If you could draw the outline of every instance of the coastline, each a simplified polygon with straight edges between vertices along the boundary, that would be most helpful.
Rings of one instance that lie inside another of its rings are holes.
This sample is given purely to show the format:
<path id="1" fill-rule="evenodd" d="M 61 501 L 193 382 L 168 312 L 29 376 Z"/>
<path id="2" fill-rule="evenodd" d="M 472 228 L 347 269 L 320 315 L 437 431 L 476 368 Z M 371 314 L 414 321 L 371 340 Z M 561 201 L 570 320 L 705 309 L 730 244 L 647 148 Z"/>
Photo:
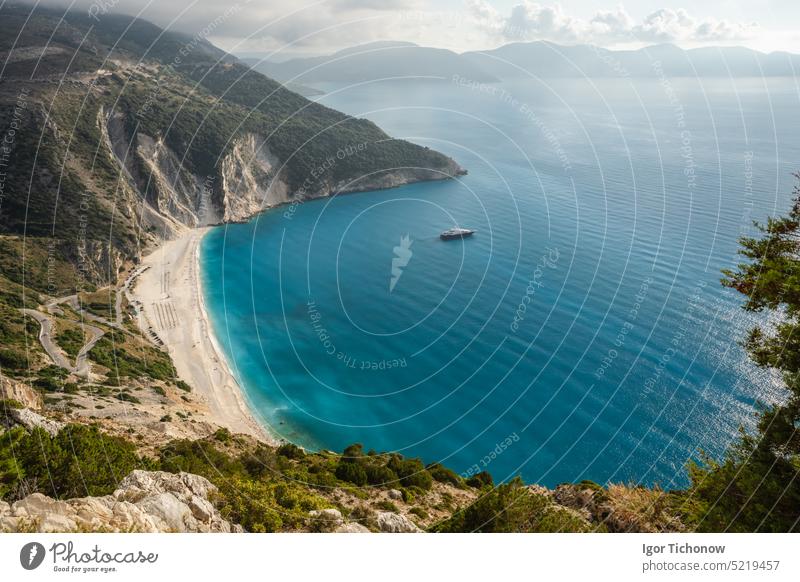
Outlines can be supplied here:
<path id="1" fill-rule="evenodd" d="M 286 440 L 252 408 L 243 389 L 233 374 L 231 366 L 215 335 L 204 301 L 200 271 L 200 244 L 204 236 L 218 224 L 188 228 L 174 239 L 164 241 L 149 252 L 129 275 L 122 290 L 137 307 L 137 322 L 141 332 L 152 340 L 156 337 L 170 355 L 179 379 L 188 383 L 207 403 L 211 422 L 235 433 L 247 434 L 276 447 Z M 239 220 L 228 220 L 226 224 L 244 223 L 265 212 L 339 194 L 354 194 L 391 189 L 419 182 L 447 180 L 468 173 L 453 161 L 456 169 L 452 175 L 437 175 L 425 178 L 390 180 L 328 194 L 311 196 L 302 200 L 264 205 L 259 211 Z"/>
<path id="2" fill-rule="evenodd" d="M 212 422 L 235 433 L 244 433 L 271 444 L 278 444 L 278 440 L 252 410 L 214 334 L 203 296 L 199 262 L 200 242 L 211 227 L 202 227 L 188 230 L 175 239 L 164 242 L 143 258 L 140 267 L 141 271 L 129 292 L 132 300 L 139 303 L 138 325 L 146 336 L 156 335 L 170 355 L 179 377 L 207 402 Z"/>

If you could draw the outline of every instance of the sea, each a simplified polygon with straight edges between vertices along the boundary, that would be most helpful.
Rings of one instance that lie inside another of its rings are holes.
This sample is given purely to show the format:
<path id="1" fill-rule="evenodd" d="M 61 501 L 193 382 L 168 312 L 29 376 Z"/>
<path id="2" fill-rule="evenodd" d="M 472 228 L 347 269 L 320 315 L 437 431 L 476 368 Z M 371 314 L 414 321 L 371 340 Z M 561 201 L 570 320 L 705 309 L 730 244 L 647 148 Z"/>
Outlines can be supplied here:
<path id="1" fill-rule="evenodd" d="M 687 464 L 706 455 L 720 460 L 741 429 L 752 430 L 759 407 L 786 398 L 779 376 L 752 365 L 740 343 L 754 324 L 771 325 L 764 314 L 744 312 L 742 296 L 721 284 L 722 270 L 736 268 L 739 237 L 757 235 L 754 223 L 788 211 L 800 159 L 800 93 L 794 79 L 522 79 L 482 85 L 456 78 L 449 80 L 392 80 L 350 85 L 324 84 L 319 103 L 377 123 L 392 137 L 409 140 L 452 156 L 469 174 L 450 180 L 418 183 L 387 190 L 343 195 L 269 210 L 246 223 L 219 226 L 205 236 L 200 252 L 203 290 L 213 330 L 256 416 L 280 437 L 308 448 L 338 450 L 358 441 L 368 450 L 392 451 L 446 465 L 467 477 L 486 470 L 499 482 L 521 475 L 525 481 L 547 485 L 584 480 L 675 488 L 688 485 Z M 438 234 L 453 225 L 476 230 L 470 238 L 442 241 Z M 354 144 L 332 155 L 332 165 L 370 146 Z"/>

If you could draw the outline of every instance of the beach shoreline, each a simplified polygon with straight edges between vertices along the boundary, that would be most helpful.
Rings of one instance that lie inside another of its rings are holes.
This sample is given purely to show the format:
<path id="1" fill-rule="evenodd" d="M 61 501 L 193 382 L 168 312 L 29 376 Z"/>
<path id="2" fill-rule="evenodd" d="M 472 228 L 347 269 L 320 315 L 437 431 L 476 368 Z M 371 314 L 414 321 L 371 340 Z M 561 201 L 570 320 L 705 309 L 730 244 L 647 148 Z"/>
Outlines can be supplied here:
<path id="1" fill-rule="evenodd" d="M 128 293 L 131 301 L 138 306 L 138 324 L 145 336 L 158 338 L 171 357 L 179 378 L 187 383 L 207 402 L 212 422 L 235 433 L 244 433 L 271 444 L 280 442 L 264 423 L 258 421 L 217 340 L 204 302 L 200 266 L 200 242 L 212 227 L 202 227 L 188 230 L 176 238 L 164 242 L 143 258 L 137 278 Z"/>

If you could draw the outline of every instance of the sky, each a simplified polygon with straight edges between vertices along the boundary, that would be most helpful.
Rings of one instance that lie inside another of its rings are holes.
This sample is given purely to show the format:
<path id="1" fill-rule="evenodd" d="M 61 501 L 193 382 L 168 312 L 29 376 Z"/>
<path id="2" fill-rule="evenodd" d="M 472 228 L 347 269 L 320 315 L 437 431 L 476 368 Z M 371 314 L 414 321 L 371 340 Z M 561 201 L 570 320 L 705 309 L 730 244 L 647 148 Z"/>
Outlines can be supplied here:
<path id="1" fill-rule="evenodd" d="M 511 42 L 545 40 L 566 44 L 590 43 L 609 48 L 631 48 L 667 42 L 687 48 L 714 45 L 740 45 L 768 52 L 779 50 L 800 53 L 800 0 L 761 0 L 757 3 L 744 0 L 646 0 L 611 2 L 580 0 L 555 2 L 519 0 L 40 0 L 40 4 L 85 10 L 99 19 L 108 12 L 121 12 L 145 18 L 163 27 L 201 35 L 227 51 L 237 54 L 268 54 L 276 60 L 330 53 L 353 45 L 382 40 L 405 41 L 459 51 L 489 49 Z"/>

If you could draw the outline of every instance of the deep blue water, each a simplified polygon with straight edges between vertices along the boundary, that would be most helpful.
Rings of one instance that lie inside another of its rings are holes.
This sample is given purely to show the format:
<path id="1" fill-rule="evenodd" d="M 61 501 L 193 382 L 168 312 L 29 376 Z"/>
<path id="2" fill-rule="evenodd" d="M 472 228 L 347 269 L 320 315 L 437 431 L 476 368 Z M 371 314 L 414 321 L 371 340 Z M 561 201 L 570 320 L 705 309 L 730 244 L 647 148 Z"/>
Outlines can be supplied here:
<path id="1" fill-rule="evenodd" d="M 427 145 L 455 157 L 470 173 L 461 179 L 337 197 L 265 213 L 248 223 L 217 228 L 203 240 L 204 289 L 214 328 L 254 408 L 281 436 L 310 447 L 340 450 L 353 442 L 437 461 L 464 472 L 487 469 L 499 480 L 521 473 L 526 480 L 550 485 L 583 479 L 685 485 L 685 463 L 702 449 L 719 457 L 743 424 L 751 427 L 756 400 L 772 401 L 783 395 L 778 381 L 751 366 L 738 343 L 753 319 L 740 310 L 740 297 L 720 287 L 720 269 L 736 264 L 737 237 L 754 232 L 750 221 L 787 210 L 800 151 L 797 86 L 785 80 L 549 81 L 526 80 L 477 90 L 446 83 L 379 83 L 349 88 L 329 86 L 322 103 L 376 122 L 393 135 Z M 437 233 L 455 224 L 478 230 L 471 240 L 441 242 Z M 409 260 L 390 292 L 393 248 Z"/>

